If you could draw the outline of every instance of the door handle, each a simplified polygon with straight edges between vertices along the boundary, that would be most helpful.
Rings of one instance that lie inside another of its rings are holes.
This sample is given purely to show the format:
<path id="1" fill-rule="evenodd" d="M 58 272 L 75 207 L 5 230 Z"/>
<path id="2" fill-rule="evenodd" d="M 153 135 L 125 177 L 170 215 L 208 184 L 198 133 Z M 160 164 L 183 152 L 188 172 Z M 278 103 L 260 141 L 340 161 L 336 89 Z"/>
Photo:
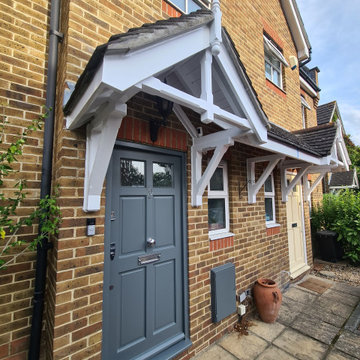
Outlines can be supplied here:
<path id="1" fill-rule="evenodd" d="M 156 242 L 156 240 L 150 237 L 147 239 L 147 247 L 150 247 L 151 248 L 155 246 Z"/>
<path id="2" fill-rule="evenodd" d="M 297 223 L 293 223 L 292 226 L 292 228 L 296 228 L 297 227 Z"/>

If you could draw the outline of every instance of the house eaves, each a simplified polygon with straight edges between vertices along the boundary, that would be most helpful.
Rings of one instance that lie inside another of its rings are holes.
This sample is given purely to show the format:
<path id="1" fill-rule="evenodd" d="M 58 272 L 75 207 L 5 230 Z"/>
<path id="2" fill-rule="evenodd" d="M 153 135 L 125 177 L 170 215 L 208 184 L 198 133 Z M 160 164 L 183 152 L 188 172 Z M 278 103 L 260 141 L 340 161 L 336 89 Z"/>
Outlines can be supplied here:
<path id="1" fill-rule="evenodd" d="M 303 61 L 309 58 L 310 54 L 310 50 L 311 46 L 302 20 L 295 0 L 281 0 L 281 4 L 289 27 L 296 46 L 299 62 Z"/>

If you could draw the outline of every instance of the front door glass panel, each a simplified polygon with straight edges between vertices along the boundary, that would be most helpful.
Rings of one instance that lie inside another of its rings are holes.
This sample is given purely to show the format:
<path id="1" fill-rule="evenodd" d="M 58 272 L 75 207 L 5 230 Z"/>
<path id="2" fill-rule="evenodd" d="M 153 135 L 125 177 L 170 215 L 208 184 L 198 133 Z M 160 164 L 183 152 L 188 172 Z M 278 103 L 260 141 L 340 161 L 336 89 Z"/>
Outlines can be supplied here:
<path id="1" fill-rule="evenodd" d="M 168 163 L 153 162 L 153 187 L 165 188 L 174 186 L 173 185 L 173 165 Z"/>
<path id="2" fill-rule="evenodd" d="M 121 186 L 138 187 L 145 187 L 145 162 L 141 161 L 126 159 L 120 159 L 121 175 Z"/>

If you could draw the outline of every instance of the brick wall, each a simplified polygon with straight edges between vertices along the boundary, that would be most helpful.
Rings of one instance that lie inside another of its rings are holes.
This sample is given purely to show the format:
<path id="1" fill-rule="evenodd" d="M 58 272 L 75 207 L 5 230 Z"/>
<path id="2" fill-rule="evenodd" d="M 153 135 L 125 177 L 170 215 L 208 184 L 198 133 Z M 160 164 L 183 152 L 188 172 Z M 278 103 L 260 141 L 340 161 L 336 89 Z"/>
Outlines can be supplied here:
<path id="1" fill-rule="evenodd" d="M 44 359 L 100 359 L 101 348 L 103 263 L 104 259 L 104 219 L 105 192 L 101 196 L 101 210 L 91 216 L 96 218 L 96 235 L 90 238 L 85 235 L 86 214 L 82 211 L 85 152 L 85 128 L 70 132 L 65 129 L 62 111 L 62 99 L 66 81 L 76 82 L 96 46 L 107 41 L 111 35 L 175 14 L 164 0 L 91 1 L 63 0 L 62 5 L 61 31 L 66 35 L 60 47 L 58 79 L 54 160 L 54 182 L 60 186 L 60 203 L 63 219 L 59 235 L 49 256 L 49 263 L 45 328 Z M 249 205 L 247 201 L 245 161 L 247 157 L 259 156 L 264 153 L 246 146 L 235 145 L 227 155 L 229 174 L 230 229 L 234 234 L 233 239 L 210 243 L 207 228 L 207 196 L 205 192 L 202 207 L 193 209 L 190 204 L 190 155 L 188 151 L 187 161 L 188 177 L 188 235 L 190 333 L 194 346 L 179 358 L 187 359 L 231 329 L 237 318 L 233 315 L 215 325 L 211 323 L 209 270 L 213 267 L 232 260 L 236 267 L 236 286 L 238 291 L 248 289 L 259 276 L 271 277 L 281 282 L 281 270 L 288 270 L 286 219 L 286 206 L 281 202 L 280 175 L 275 171 L 276 203 L 276 215 L 281 227 L 271 233 L 266 229 L 263 189 L 259 192 L 256 204 Z M 48 1 L 16 1 L 4 0 L 0 6 L 2 20 L 0 38 L 0 96 L 8 102 L 7 113 L 20 128 L 39 111 L 44 97 L 44 75 Z M 237 45 L 242 60 L 270 120 L 293 130 L 300 128 L 301 120 L 298 71 L 285 70 L 285 92 L 281 94 L 265 84 L 262 35 L 265 29 L 282 44 L 285 57 L 296 54 L 286 23 L 282 15 L 278 0 L 252 2 L 223 0 L 222 7 L 224 24 Z M 32 291 L 34 254 L 28 254 L 19 263 L 19 267 L 10 274 L 1 275 L 0 305 L 4 311 L 0 318 L 0 359 L 18 353 L 20 358 L 25 358 Z M 119 139 L 149 143 L 148 126 L 149 115 L 156 116 L 153 98 L 141 94 L 128 103 L 128 113 L 119 132 Z M 160 128 L 157 146 L 184 151 L 189 150 L 190 140 L 180 123 L 171 115 L 167 128 Z M 35 134 L 26 150 L 23 164 L 29 164 L 29 169 L 23 168 L 33 182 L 33 195 L 38 197 L 39 167 L 41 160 L 41 134 Z M 198 122 L 198 117 L 189 113 L 194 122 Z M 21 29 L 28 29 L 24 35 Z"/>
<path id="2" fill-rule="evenodd" d="M 3 0 L 0 4 L 0 107 L 1 122 L 5 116 L 10 124 L 6 126 L 4 142 L 9 144 L 29 125 L 31 120 L 38 117 L 42 110 L 41 106 L 45 104 L 46 55 L 48 19 L 48 1 L 43 0 L 31 1 Z M 20 256 L 5 270 L 0 270 L 0 359 L 25 359 L 28 346 L 28 339 L 32 310 L 34 267 L 35 254 L 27 252 Z M 42 154 L 42 130 L 31 134 L 22 156 L 18 157 L 19 163 L 14 166 L 20 171 L 6 180 L 1 191 L 11 195 L 14 184 L 21 178 L 27 180 L 27 199 L 18 213 L 20 217 L 29 214 L 38 200 L 39 195 Z M 33 239 L 37 229 L 33 226 L 20 230 L 18 239 Z M 11 252 L 5 259 L 12 259 Z M 0 241 L 0 247 L 4 244 Z"/>
<path id="3" fill-rule="evenodd" d="M 291 131 L 302 127 L 301 114 L 301 107 L 299 90 L 300 86 L 298 69 L 292 70 L 289 67 L 284 69 L 283 73 L 284 81 L 284 92 L 265 79 L 263 35 L 265 31 L 277 44 L 281 48 L 286 59 L 291 55 L 297 56 L 295 47 L 285 19 L 283 15 L 279 0 L 261 1 L 263 0 L 246 1 L 242 1 L 222 1 L 221 6 L 223 14 L 223 24 L 227 29 L 235 44 L 249 76 L 262 104 L 263 108 L 269 119 L 269 120 L 282 126 Z"/>

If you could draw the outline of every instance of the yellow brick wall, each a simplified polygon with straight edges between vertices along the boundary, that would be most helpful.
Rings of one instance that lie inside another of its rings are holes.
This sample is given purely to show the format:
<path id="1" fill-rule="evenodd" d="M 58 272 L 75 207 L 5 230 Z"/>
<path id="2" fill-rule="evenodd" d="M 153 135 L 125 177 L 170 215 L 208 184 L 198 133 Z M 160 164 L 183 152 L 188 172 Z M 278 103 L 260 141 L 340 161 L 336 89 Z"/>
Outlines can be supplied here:
<path id="1" fill-rule="evenodd" d="M 30 123 L 34 119 L 42 112 L 42 107 L 45 103 L 46 59 L 47 61 L 46 49 L 48 37 L 47 31 L 48 21 L 48 1 L 38 0 L 5 0 L 0 2 L 0 117 L 2 122 L 6 118 L 9 123 L 6 127 L 4 141 L 8 144 L 14 141 Z M 0 270 L 0 359 L 25 359 L 28 346 L 28 338 L 31 321 L 34 274 L 34 266 L 35 254 L 28 252 L 20 256 L 4 270 Z M 13 187 L 20 178 L 27 180 L 27 198 L 17 215 L 22 216 L 29 215 L 39 198 L 40 178 L 42 158 L 42 131 L 31 133 L 22 155 L 18 157 L 19 163 L 14 166 L 19 172 L 6 180 L 1 190 L 6 194 L 13 194 Z M 37 232 L 36 225 L 22 229 L 18 234 L 18 239 L 31 240 Z M 11 253 L 3 259 L 10 260 L 15 252 Z M 4 243 L 0 241 L 0 250 Z"/>
<path id="2" fill-rule="evenodd" d="M 58 77 L 54 161 L 54 182 L 60 186 L 60 203 L 63 219 L 59 235 L 49 256 L 49 262 L 45 322 L 45 359 L 101 359 L 102 289 L 103 282 L 105 193 L 102 194 L 101 210 L 91 216 L 96 218 L 96 237 L 85 237 L 85 223 L 87 215 L 82 211 L 85 152 L 85 129 L 66 131 L 62 110 L 62 99 L 66 81 L 77 81 L 96 46 L 106 42 L 110 36 L 167 16 L 161 0 L 94 1 L 64 0 L 62 4 L 61 30 L 65 36 L 60 48 Z M 193 346 L 178 358 L 187 359 L 231 329 L 236 319 L 235 314 L 216 325 L 211 323 L 209 270 L 230 260 L 236 265 L 236 287 L 238 291 L 248 289 L 259 276 L 266 276 L 282 282 L 281 271 L 289 269 L 287 248 L 286 207 L 281 201 L 280 174 L 275 171 L 276 201 L 276 215 L 281 228 L 279 234 L 267 235 L 265 224 L 264 195 L 261 189 L 256 204 L 247 204 L 245 159 L 265 153 L 245 146 L 235 145 L 227 156 L 229 168 L 230 213 L 231 231 L 235 234 L 232 245 L 210 252 L 207 225 L 207 196 L 205 192 L 201 209 L 190 206 L 190 163 L 188 151 L 188 240 L 190 329 Z M 4 20 L 0 25 L 10 27 L 0 31 L 0 72 L 0 96 L 10 104 L 6 110 L 19 127 L 38 112 L 44 99 L 48 1 L 16 1 L 4 0 L 0 6 L 1 15 Z M 264 1 L 238 1 L 222 0 L 223 22 L 233 39 L 265 111 L 270 120 L 291 130 L 299 129 L 301 125 L 300 87 L 298 70 L 285 69 L 285 92 L 276 91 L 265 81 L 264 58 L 262 35 L 265 27 L 282 45 L 285 57 L 297 55 L 278 0 Z M 15 302 L 14 308 L 4 307 L 6 314 L 1 319 L 5 325 L 0 325 L 0 358 L 5 351 L 11 352 L 18 345 L 19 354 L 25 354 L 32 292 L 33 262 L 24 261 L 18 277 L 10 275 L 2 287 L 7 290 L 0 294 L 1 303 Z M 41 136 L 35 133 L 32 145 L 27 147 L 29 163 L 41 164 Z M 141 96 L 129 103 L 129 111 L 132 117 L 141 120 L 138 108 L 153 100 Z M 34 190 L 39 187 L 39 169 L 31 168 L 28 176 L 34 176 Z M 169 127 L 182 131 L 182 127 L 173 116 Z M 308 235 L 308 260 L 312 259 Z M 19 338 L 24 343 L 12 345 Z M 20 34 L 15 32 L 11 27 L 17 27 Z M 21 36 L 21 29 L 29 29 Z M 198 117 L 190 114 L 196 123 Z M 11 319 L 11 325 L 6 324 Z"/>

